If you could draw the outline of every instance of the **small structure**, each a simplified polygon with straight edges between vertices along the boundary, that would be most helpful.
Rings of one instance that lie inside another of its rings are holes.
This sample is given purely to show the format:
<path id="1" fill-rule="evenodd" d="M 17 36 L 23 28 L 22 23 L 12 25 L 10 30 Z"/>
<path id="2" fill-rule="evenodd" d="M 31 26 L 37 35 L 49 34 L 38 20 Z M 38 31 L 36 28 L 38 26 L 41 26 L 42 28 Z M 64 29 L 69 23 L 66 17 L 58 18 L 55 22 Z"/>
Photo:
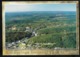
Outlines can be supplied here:
<path id="1" fill-rule="evenodd" d="M 19 46 L 20 49 L 25 49 L 26 48 L 26 44 L 24 43 L 20 43 Z"/>
<path id="2" fill-rule="evenodd" d="M 35 33 L 35 36 L 37 36 L 37 33 Z"/>
<path id="3" fill-rule="evenodd" d="M 12 42 L 12 45 L 15 45 L 15 42 Z"/>
<path id="4" fill-rule="evenodd" d="M 26 27 L 26 32 L 31 30 L 30 29 L 29 27 Z"/>
<path id="5" fill-rule="evenodd" d="M 10 29 L 14 30 L 18 29 L 14 26 Z"/>
<path id="6" fill-rule="evenodd" d="M 13 48 L 16 48 L 16 46 L 13 46 Z"/>
<path id="7" fill-rule="evenodd" d="M 20 41 L 19 39 L 17 42 L 16 40 L 16 44 L 21 42 Z"/>
<path id="8" fill-rule="evenodd" d="M 7 46 L 7 47 L 11 47 L 13 45 L 9 43 Z"/>
<path id="9" fill-rule="evenodd" d="M 32 33 L 32 36 L 37 36 L 37 34 L 34 30 Z"/>
<path id="10" fill-rule="evenodd" d="M 62 49 L 59 47 L 55 47 L 54 49 L 56 50 L 57 49 Z"/>

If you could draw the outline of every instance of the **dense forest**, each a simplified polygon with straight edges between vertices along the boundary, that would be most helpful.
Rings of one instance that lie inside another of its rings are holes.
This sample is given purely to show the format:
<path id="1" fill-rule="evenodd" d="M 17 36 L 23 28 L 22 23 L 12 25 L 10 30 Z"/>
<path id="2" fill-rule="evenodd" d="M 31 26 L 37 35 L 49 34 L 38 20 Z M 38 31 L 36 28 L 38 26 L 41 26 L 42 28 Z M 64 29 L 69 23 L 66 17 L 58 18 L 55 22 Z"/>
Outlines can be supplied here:
<path id="1" fill-rule="evenodd" d="M 6 23 L 6 47 L 8 48 L 12 48 L 15 49 L 13 48 L 33 49 L 31 48 L 36 49 L 36 48 L 40 49 L 44 48 L 47 49 L 45 48 L 49 49 L 68 48 L 76 48 L 76 12 L 72 11 L 33 11 L 31 12 L 19 12 L 9 13 L 5 13 L 6 20 L 5 25 Z"/>

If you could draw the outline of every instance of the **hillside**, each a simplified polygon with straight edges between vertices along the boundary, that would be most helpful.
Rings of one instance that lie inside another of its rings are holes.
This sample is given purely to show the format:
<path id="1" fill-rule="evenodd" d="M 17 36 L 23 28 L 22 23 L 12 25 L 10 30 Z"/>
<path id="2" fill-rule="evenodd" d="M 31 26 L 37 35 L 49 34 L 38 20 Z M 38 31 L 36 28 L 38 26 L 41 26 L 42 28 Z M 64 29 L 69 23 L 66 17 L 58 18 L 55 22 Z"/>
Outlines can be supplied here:
<path id="1" fill-rule="evenodd" d="M 37 12 L 33 11 L 35 12 L 26 12 L 10 13 L 6 13 L 6 44 L 7 42 L 6 46 L 9 48 L 11 48 L 15 46 L 15 48 L 20 48 L 23 44 L 25 48 L 30 48 L 30 49 L 34 48 L 34 49 L 38 48 L 42 49 L 43 48 L 53 49 L 58 48 L 76 48 L 76 12 L 64 12 L 66 11 L 61 12 L 47 11 L 49 12 L 45 11 Z M 13 43 L 15 44 L 12 44 Z"/>

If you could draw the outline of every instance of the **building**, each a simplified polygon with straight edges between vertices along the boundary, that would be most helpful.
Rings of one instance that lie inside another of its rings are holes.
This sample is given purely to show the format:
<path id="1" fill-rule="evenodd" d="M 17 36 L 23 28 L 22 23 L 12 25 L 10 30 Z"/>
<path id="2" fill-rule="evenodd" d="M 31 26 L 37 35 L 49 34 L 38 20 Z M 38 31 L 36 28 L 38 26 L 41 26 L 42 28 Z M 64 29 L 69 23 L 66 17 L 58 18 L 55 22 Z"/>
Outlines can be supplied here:
<path id="1" fill-rule="evenodd" d="M 37 36 L 37 34 L 34 30 L 32 33 L 32 36 Z"/>
<path id="2" fill-rule="evenodd" d="M 17 29 L 14 25 L 12 28 L 12 30 L 16 30 Z"/>
<path id="3" fill-rule="evenodd" d="M 30 29 L 29 27 L 26 27 L 26 32 L 31 30 Z"/>

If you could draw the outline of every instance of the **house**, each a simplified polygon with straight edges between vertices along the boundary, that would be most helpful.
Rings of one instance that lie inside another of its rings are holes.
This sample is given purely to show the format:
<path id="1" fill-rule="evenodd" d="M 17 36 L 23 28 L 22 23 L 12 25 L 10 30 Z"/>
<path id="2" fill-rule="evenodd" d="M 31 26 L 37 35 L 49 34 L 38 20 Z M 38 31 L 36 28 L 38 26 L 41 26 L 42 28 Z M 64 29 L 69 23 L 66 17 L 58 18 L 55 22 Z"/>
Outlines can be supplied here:
<path id="1" fill-rule="evenodd" d="M 55 47 L 54 49 L 56 50 L 57 49 L 62 49 L 59 47 Z"/>
<path id="2" fill-rule="evenodd" d="M 24 32 L 30 31 L 30 27 L 26 27 L 26 31 Z"/>
<path id="3" fill-rule="evenodd" d="M 25 49 L 26 48 L 26 44 L 24 43 L 20 43 L 19 46 L 20 49 Z"/>
<path id="4" fill-rule="evenodd" d="M 8 45 L 7 43 L 7 47 L 11 47 L 13 45 L 9 43 Z"/>
<path id="5" fill-rule="evenodd" d="M 21 42 L 20 41 L 19 39 L 17 42 L 16 40 L 16 44 Z"/>
<path id="6" fill-rule="evenodd" d="M 18 29 L 14 26 L 10 29 L 14 30 Z"/>
<path id="7" fill-rule="evenodd" d="M 32 36 L 37 36 L 37 34 L 34 30 L 32 33 Z"/>
<path id="8" fill-rule="evenodd" d="M 15 45 L 15 42 L 10 43 L 13 45 Z"/>

